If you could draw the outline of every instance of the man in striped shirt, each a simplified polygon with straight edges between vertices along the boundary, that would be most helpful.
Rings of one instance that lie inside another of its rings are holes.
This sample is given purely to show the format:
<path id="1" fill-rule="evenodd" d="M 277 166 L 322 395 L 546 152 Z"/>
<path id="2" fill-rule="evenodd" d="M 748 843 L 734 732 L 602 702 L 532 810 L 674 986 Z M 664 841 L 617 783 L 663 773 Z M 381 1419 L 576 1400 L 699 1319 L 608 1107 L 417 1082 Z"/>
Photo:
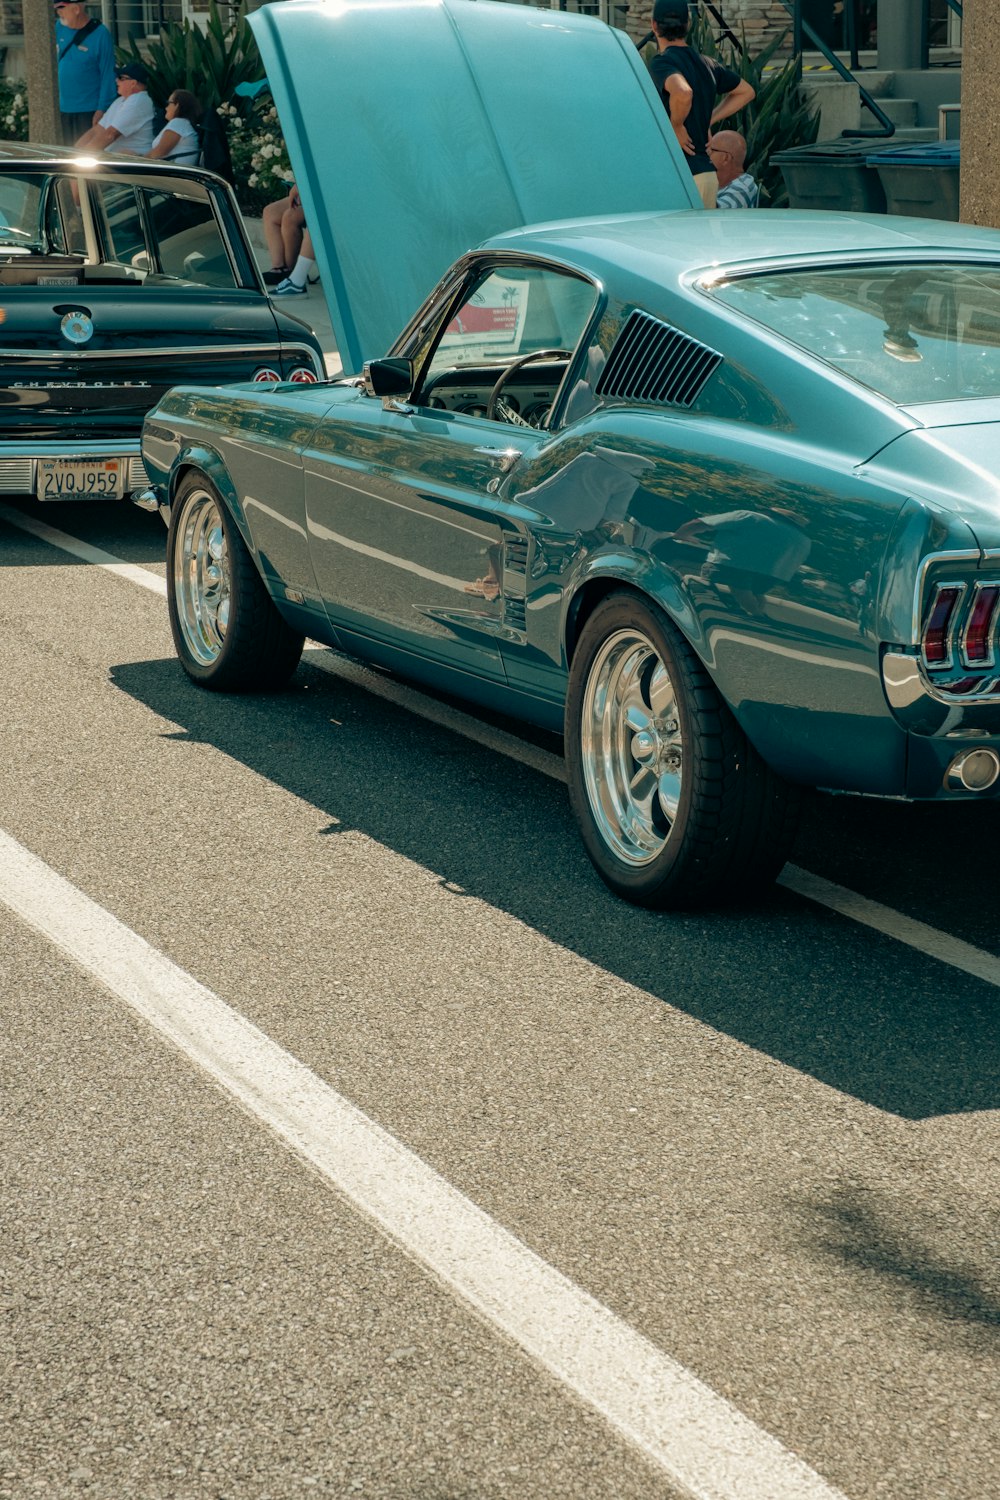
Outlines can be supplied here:
<path id="1" fill-rule="evenodd" d="M 753 208 L 758 207 L 759 187 L 752 175 L 744 170 L 746 151 L 746 141 L 740 132 L 727 130 L 714 133 L 709 139 L 707 147 L 708 154 L 718 176 L 719 186 L 715 207 L 722 209 Z"/>

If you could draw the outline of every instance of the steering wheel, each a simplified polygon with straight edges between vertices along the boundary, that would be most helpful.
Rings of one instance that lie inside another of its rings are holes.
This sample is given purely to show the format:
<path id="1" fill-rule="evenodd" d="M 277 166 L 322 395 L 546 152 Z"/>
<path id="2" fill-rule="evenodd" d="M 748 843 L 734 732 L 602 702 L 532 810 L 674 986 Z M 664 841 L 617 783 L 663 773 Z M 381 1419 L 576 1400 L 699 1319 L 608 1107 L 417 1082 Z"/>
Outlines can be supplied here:
<path id="1" fill-rule="evenodd" d="M 500 399 L 503 388 L 514 374 L 529 363 L 541 360 L 559 358 L 570 359 L 572 351 L 560 348 L 535 350 L 521 356 L 511 362 L 501 373 L 489 395 L 485 414 L 487 419 L 493 419 L 497 417 L 510 424 L 531 427 L 537 425 L 526 420 L 507 403 Z"/>

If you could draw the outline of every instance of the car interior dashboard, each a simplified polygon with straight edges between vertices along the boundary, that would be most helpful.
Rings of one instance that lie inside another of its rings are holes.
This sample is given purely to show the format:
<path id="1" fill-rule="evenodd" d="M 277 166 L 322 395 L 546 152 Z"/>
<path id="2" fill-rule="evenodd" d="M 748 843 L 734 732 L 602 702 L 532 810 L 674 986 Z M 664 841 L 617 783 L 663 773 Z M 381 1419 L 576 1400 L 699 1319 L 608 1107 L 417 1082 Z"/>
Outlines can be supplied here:
<path id="1" fill-rule="evenodd" d="M 440 370 L 422 385 L 419 397 L 420 405 L 482 417 L 487 416 L 490 399 L 498 380 L 504 373 L 505 365 L 483 365 Z M 545 425 L 569 361 L 564 359 L 537 362 L 511 373 L 502 388 L 502 400 L 527 426 L 540 427 Z"/>

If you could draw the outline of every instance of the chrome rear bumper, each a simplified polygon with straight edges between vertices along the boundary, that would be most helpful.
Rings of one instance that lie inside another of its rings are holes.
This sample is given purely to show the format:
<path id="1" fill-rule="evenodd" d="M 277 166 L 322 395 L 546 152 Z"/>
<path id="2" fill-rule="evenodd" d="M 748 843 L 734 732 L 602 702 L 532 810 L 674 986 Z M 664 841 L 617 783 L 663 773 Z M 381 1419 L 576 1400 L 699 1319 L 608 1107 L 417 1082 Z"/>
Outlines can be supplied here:
<path id="1" fill-rule="evenodd" d="M 29 441 L 0 443 L 0 495 L 37 496 L 37 464 L 40 459 L 90 459 L 123 458 L 128 461 L 125 479 L 125 497 L 148 484 L 148 477 L 140 455 L 138 441 L 34 442 Z"/>

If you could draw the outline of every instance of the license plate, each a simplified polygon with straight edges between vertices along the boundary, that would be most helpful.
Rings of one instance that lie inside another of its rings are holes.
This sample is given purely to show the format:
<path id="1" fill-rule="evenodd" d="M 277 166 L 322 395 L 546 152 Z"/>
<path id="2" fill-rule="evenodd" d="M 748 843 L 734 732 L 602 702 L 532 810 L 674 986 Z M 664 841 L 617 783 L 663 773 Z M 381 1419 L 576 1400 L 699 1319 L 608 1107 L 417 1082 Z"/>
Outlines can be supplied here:
<path id="1" fill-rule="evenodd" d="M 41 501 L 60 501 L 94 499 L 112 500 L 123 498 L 123 477 L 124 461 L 119 459 L 81 459 L 75 460 L 39 459 L 37 464 L 36 496 Z"/>

